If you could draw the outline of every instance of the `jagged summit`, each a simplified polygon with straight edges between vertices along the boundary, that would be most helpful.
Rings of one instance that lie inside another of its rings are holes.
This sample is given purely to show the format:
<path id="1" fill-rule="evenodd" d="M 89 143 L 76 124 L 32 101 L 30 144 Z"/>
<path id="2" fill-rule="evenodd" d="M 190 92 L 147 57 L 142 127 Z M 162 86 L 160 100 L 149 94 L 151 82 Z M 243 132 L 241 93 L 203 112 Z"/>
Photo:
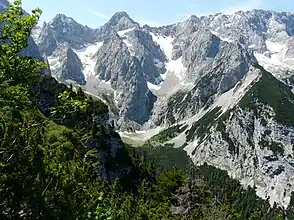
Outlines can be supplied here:
<path id="1" fill-rule="evenodd" d="M 113 28 L 117 31 L 120 31 L 136 27 L 140 27 L 139 23 L 135 22 L 125 11 L 120 11 L 122 12 L 116 12 L 105 25 Z"/>
<path id="2" fill-rule="evenodd" d="M 78 24 L 74 19 L 63 14 L 58 14 L 48 23 L 53 26 L 62 24 L 62 25 L 71 23 L 74 24 Z"/>
<path id="3" fill-rule="evenodd" d="M 131 19 L 127 12 L 123 11 L 119 11 L 117 12 L 113 15 L 111 19 L 119 19 L 123 17 L 129 18 L 131 21 Z"/>

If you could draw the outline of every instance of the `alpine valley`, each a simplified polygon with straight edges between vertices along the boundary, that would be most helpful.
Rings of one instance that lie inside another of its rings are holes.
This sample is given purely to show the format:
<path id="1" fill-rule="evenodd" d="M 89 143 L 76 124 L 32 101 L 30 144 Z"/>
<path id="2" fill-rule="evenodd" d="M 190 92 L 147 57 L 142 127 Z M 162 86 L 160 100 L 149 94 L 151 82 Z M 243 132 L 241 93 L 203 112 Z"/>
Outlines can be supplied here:
<path id="1" fill-rule="evenodd" d="M 289 205 L 294 187 L 294 92 L 294 13 L 259 10 L 245 12 L 241 11 L 231 14 L 217 14 L 198 17 L 193 15 L 186 20 L 174 24 L 158 27 L 143 26 L 136 22 L 125 12 L 116 12 L 104 26 L 93 29 L 78 23 L 74 19 L 58 13 L 50 22 L 34 28 L 26 54 L 47 61 L 50 67 L 43 71 L 60 81 L 75 88 L 81 87 L 85 93 L 101 100 L 110 107 L 110 121 L 125 142 L 130 143 L 142 144 L 150 143 L 157 146 L 171 146 L 187 153 L 195 165 L 207 164 L 226 171 L 233 178 L 239 180 L 243 186 L 255 186 L 257 195 L 264 199 L 268 199 L 271 205 L 276 204 L 285 208 Z"/>

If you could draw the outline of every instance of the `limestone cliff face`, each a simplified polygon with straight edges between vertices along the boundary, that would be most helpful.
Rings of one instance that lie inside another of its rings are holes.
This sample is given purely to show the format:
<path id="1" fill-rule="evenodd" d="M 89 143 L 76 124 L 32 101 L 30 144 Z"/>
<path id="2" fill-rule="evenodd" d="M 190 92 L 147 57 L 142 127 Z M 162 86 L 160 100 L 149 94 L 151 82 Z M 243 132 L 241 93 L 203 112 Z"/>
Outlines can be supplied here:
<path id="1" fill-rule="evenodd" d="M 224 93 L 234 87 L 248 72 L 250 60 L 258 62 L 278 78 L 290 84 L 293 71 L 291 70 L 292 54 L 291 44 L 294 32 L 291 24 L 294 20 L 293 14 L 272 12 L 260 10 L 255 10 L 247 12 L 237 12 L 231 15 L 219 14 L 199 17 L 193 16 L 183 22 L 156 28 L 150 27 L 146 25 L 142 27 L 125 12 L 118 12 L 104 25 L 96 29 L 78 24 L 74 19 L 61 14 L 56 15 L 52 21 L 40 28 L 33 36 L 41 51 L 48 59 L 52 74 L 56 78 L 61 81 L 71 81 L 83 85 L 88 78 L 95 81 L 89 84 L 99 84 L 107 82 L 111 89 L 107 93 L 119 111 L 113 114 L 118 129 L 123 130 L 131 128 L 136 129 L 153 127 L 157 125 L 171 124 L 175 121 L 186 119 L 197 113 L 204 106 L 208 106 L 213 103 L 215 95 Z M 90 89 L 101 98 L 101 89 Z"/>

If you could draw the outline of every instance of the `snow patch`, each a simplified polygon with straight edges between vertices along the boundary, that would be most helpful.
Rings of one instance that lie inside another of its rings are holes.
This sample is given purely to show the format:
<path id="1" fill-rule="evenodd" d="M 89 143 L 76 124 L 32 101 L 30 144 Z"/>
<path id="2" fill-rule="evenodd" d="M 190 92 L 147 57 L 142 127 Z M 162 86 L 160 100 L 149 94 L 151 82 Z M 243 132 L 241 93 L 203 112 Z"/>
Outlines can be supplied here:
<path id="1" fill-rule="evenodd" d="M 278 67 L 283 66 L 283 64 L 281 60 L 280 60 L 278 56 L 274 55 L 273 55 L 270 57 L 269 58 L 266 54 L 262 54 L 256 53 L 254 54 L 259 63 L 266 69 L 268 70 L 269 69 L 272 67 L 276 66 Z"/>
<path id="2" fill-rule="evenodd" d="M 121 37 L 125 35 L 127 33 L 135 29 L 135 27 L 132 28 L 120 31 L 117 32 L 117 34 Z"/>
<path id="3" fill-rule="evenodd" d="M 135 56 L 135 52 L 134 52 L 132 43 L 128 40 L 128 36 L 126 34 L 130 32 L 136 28 L 134 27 L 132 28 L 120 31 L 117 32 L 118 35 L 122 38 L 123 42 L 128 48 L 128 50 L 131 55 L 131 56 Z"/>
<path id="4" fill-rule="evenodd" d="M 220 35 L 218 32 L 210 30 L 210 32 L 214 35 L 218 37 L 223 41 L 231 43 L 234 41 L 230 39 L 225 37 L 221 36 Z"/>
<path id="5" fill-rule="evenodd" d="M 105 81 L 106 80 L 101 80 L 101 82 L 106 84 L 109 85 L 111 84 L 111 80 Z"/>
<path id="6" fill-rule="evenodd" d="M 162 131 L 166 129 L 166 127 L 156 127 L 156 128 L 148 130 L 140 131 L 135 131 L 134 133 L 128 132 L 118 132 L 121 137 L 126 137 L 134 140 L 145 141 L 146 141 L 152 137 L 158 134 Z"/>
<path id="7" fill-rule="evenodd" d="M 157 85 L 153 84 L 149 82 L 147 82 L 147 87 L 148 85 L 149 90 L 153 90 L 157 91 L 160 90 L 161 86 L 161 84 Z"/>
<path id="8" fill-rule="evenodd" d="M 167 76 L 167 72 L 164 73 L 159 75 L 161 76 L 162 80 L 165 80 Z"/>
<path id="9" fill-rule="evenodd" d="M 285 47 L 285 45 L 275 42 L 269 41 L 268 40 L 265 42 L 267 47 L 270 52 L 275 53 L 280 53 Z"/>
<path id="10" fill-rule="evenodd" d="M 173 38 L 168 36 L 156 35 L 152 33 L 150 33 L 154 42 L 156 42 L 158 44 L 165 54 L 168 60 L 171 60 L 172 54 L 173 44 L 171 43 L 175 40 Z"/>
<path id="11" fill-rule="evenodd" d="M 182 57 L 181 57 L 176 60 L 170 60 L 166 65 L 167 73 L 170 72 L 174 73 L 177 78 L 181 81 L 183 81 L 185 77 L 186 68 L 184 66 L 182 62 Z"/>
<path id="12" fill-rule="evenodd" d="M 287 77 L 283 74 L 288 70 L 293 70 L 294 68 L 292 64 L 294 61 L 292 58 L 287 58 L 286 56 L 287 50 L 287 46 L 284 44 L 279 43 L 270 41 L 266 41 L 266 45 L 268 49 L 268 51 L 262 54 L 258 53 L 254 53 L 255 56 L 259 63 L 268 71 L 273 73 L 278 78 L 280 78 Z"/>
<path id="13" fill-rule="evenodd" d="M 94 69 L 96 64 L 96 60 L 94 56 L 101 47 L 103 44 L 103 42 L 96 42 L 95 44 L 91 44 L 84 48 L 80 50 L 74 50 L 74 51 L 78 56 L 81 61 L 82 62 L 84 71 L 83 72 L 86 80 L 89 76 L 94 75 L 95 75 L 95 71 Z"/>
<path id="14" fill-rule="evenodd" d="M 150 33 L 153 39 L 153 41 L 157 43 L 160 47 L 164 53 L 167 59 L 167 61 L 165 64 L 165 66 L 167 70 L 164 74 L 161 74 L 162 79 L 165 80 L 168 74 L 173 74 L 181 81 L 183 81 L 185 77 L 186 68 L 184 66 L 182 62 L 182 57 L 181 57 L 176 60 L 172 60 L 173 43 L 174 39 L 172 37 L 168 36 L 156 35 L 152 33 Z"/>
<path id="15" fill-rule="evenodd" d="M 132 43 L 131 45 L 130 40 L 129 42 L 127 36 L 126 39 L 123 39 L 124 44 L 128 47 L 128 50 L 131 55 L 131 56 L 135 56 L 135 52 L 134 54 Z"/>

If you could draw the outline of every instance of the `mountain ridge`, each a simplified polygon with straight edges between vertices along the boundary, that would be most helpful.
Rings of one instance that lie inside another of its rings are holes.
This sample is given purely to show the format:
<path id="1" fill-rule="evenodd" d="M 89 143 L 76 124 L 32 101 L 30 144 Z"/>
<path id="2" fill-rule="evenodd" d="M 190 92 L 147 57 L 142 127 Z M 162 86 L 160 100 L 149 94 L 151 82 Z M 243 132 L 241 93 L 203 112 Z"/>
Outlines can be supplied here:
<path id="1" fill-rule="evenodd" d="M 217 98 L 213 105 L 208 108 L 203 110 L 195 115 L 191 118 L 157 130 L 146 132 L 146 140 L 152 143 L 162 143 L 162 144 L 184 149 L 196 165 L 208 164 L 227 171 L 231 177 L 239 180 L 243 186 L 255 186 L 257 191 L 257 195 L 265 199 L 269 199 L 272 206 L 276 204 L 287 207 L 290 201 L 294 181 L 293 177 L 294 135 L 293 117 L 291 115 L 291 111 L 294 107 L 293 99 L 294 95 L 288 86 L 279 81 L 273 76 L 257 64 L 253 63 L 251 67 L 256 69 L 244 79 L 243 83 L 238 85 L 226 93 Z M 132 138 L 135 140 L 144 140 L 144 133 L 135 134 L 121 133 L 122 137 Z"/>
<path id="2" fill-rule="evenodd" d="M 93 47 L 93 52 L 81 54 L 89 60 L 83 64 L 85 79 L 90 75 L 97 75 L 99 85 L 105 81 L 110 81 L 112 95 L 114 98 L 114 103 L 120 103 L 122 98 L 119 94 L 125 93 L 129 97 L 133 97 L 134 94 L 130 94 L 124 90 L 117 91 L 113 86 L 117 84 L 117 79 L 116 74 L 120 75 L 123 70 L 122 66 L 116 66 L 118 62 L 113 62 L 113 66 L 111 70 L 114 74 L 113 78 L 109 74 L 105 79 L 105 66 L 98 62 L 102 57 L 100 52 L 104 47 L 104 43 L 117 42 L 108 46 L 108 51 L 105 51 L 109 60 L 136 59 L 138 64 L 135 72 L 142 72 L 144 84 L 146 83 L 149 91 L 157 97 L 157 102 L 145 98 L 141 101 L 145 103 L 150 103 L 148 109 L 156 108 L 158 102 L 159 104 L 159 109 L 163 109 L 161 104 L 163 96 L 170 96 L 173 90 L 183 89 L 203 77 L 209 70 L 212 61 L 215 62 L 217 56 L 219 58 L 219 62 L 224 64 L 224 70 L 228 67 L 234 69 L 236 64 L 232 61 L 229 65 L 226 56 L 235 51 L 229 48 L 236 44 L 238 50 L 243 50 L 252 55 L 252 59 L 256 59 L 264 65 L 269 70 L 273 69 L 277 77 L 286 82 L 291 82 L 292 72 L 289 76 L 284 73 L 289 70 L 289 65 L 282 62 L 277 64 L 275 63 L 280 57 L 284 57 L 285 50 L 281 44 L 272 42 L 262 38 L 270 34 L 263 34 L 259 31 L 255 33 L 256 27 L 251 30 L 251 24 L 248 20 L 254 20 L 256 16 L 262 16 L 261 18 L 271 19 L 273 15 L 278 15 L 278 24 L 284 15 L 290 15 L 290 18 L 284 18 L 285 28 L 278 29 L 278 39 L 286 33 L 293 33 L 286 20 L 292 20 L 294 16 L 290 13 L 276 13 L 263 10 L 255 10 L 246 12 L 238 12 L 230 16 L 219 13 L 215 15 L 198 17 L 192 16 L 185 21 L 163 27 L 153 28 L 146 26 L 141 27 L 135 22 L 130 17 L 126 12 L 119 12 L 120 15 L 127 18 L 127 24 L 130 20 L 133 27 L 126 26 L 127 30 L 119 31 L 109 26 L 109 22 L 99 28 L 91 30 L 90 39 L 83 40 L 82 34 L 79 38 L 83 41 L 82 45 L 70 39 L 60 39 L 61 43 L 67 41 L 73 49 L 88 48 Z M 159 124 L 152 119 L 154 112 L 147 111 L 143 121 L 138 118 L 131 119 L 132 123 L 125 123 L 129 120 L 127 116 L 117 124 L 117 128 L 121 130 L 132 129 L 139 129 L 151 126 L 154 127 L 154 123 Z M 107 52 L 115 49 L 113 45 L 121 45 L 122 48 L 127 48 L 124 55 L 114 57 Z M 49 45 L 59 43 L 49 34 L 44 43 L 38 43 L 43 48 L 53 50 Z M 249 29 L 252 35 L 244 36 L 242 31 L 238 34 L 232 34 L 236 26 L 238 31 L 243 25 L 245 30 Z M 273 26 L 269 20 L 268 23 L 256 23 L 260 26 L 263 25 L 265 30 Z M 122 81 L 118 83 L 127 83 L 129 88 L 139 84 L 135 81 L 131 82 Z M 292 51 L 290 48 L 286 51 L 289 58 L 286 62 L 292 62 Z M 276 73 L 276 69 L 282 69 L 287 68 L 280 73 Z M 214 31 L 216 26 L 221 28 L 218 32 Z M 251 41 L 256 39 L 256 43 L 255 48 Z M 110 20 L 115 20 L 118 15 L 114 15 Z M 232 78 L 226 76 L 228 84 Z M 243 58 L 239 58 L 240 66 L 242 62 Z M 222 53 L 221 48 L 228 51 Z M 53 42 L 50 44 L 46 43 L 48 40 Z M 79 56 L 80 60 L 85 60 L 83 57 Z M 161 121 L 164 116 L 160 116 L 159 121 Z M 196 35 L 202 34 L 201 39 Z M 77 29 L 83 29 L 84 25 Z M 201 51 L 199 55 L 195 51 Z M 208 97 L 211 103 L 212 97 Z M 140 102 L 138 106 L 144 106 Z M 277 32 L 274 28 L 273 34 Z M 95 44 L 99 45 L 94 49 Z M 184 79 L 187 75 L 189 79 Z M 116 82 L 111 83 L 112 79 Z M 236 82 L 233 81 L 232 87 Z M 221 26 L 219 22 L 224 23 Z M 126 106 L 132 106 L 126 103 Z M 140 51 L 147 51 L 143 53 Z"/>

